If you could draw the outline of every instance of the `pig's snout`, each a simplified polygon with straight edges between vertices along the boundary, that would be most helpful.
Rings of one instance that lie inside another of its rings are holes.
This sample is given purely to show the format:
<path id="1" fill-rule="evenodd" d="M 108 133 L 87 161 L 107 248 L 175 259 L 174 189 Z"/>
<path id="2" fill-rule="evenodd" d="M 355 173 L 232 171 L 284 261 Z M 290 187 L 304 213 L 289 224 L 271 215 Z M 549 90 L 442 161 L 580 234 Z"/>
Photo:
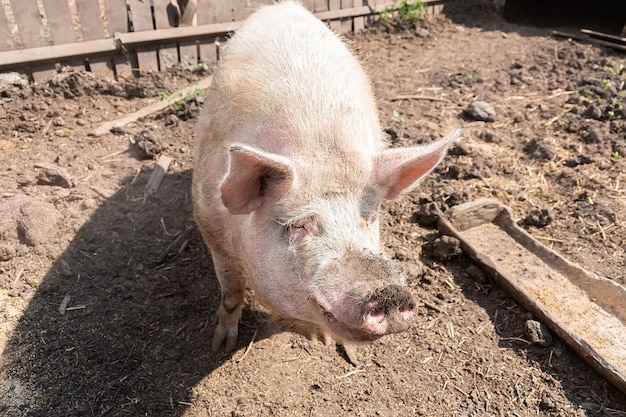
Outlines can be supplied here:
<path id="1" fill-rule="evenodd" d="M 415 302 L 409 292 L 404 288 L 398 285 L 392 285 L 375 290 L 367 300 L 363 302 L 361 310 L 363 326 L 364 330 L 374 335 L 382 335 L 404 331 L 408 329 L 415 315 Z"/>
<path id="2" fill-rule="evenodd" d="M 322 310 L 326 325 L 332 332 L 336 340 L 350 342 L 362 342 L 375 340 L 385 335 L 405 331 L 410 327 L 416 311 L 416 303 L 407 288 L 397 284 L 390 284 L 383 287 L 379 287 L 360 296 L 353 292 L 345 293 L 343 297 L 331 297 L 334 302 L 326 298 L 323 303 L 320 296 L 317 300 L 319 306 Z"/>

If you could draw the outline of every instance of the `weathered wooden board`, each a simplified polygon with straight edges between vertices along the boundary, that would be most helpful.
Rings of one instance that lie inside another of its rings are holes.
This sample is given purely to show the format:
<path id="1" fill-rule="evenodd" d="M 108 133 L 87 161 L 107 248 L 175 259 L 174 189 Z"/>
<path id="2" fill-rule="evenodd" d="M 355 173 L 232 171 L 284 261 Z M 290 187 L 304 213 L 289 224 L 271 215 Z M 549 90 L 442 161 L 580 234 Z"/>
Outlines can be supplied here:
<path id="1" fill-rule="evenodd" d="M 77 40 L 73 25 L 72 18 L 68 4 L 64 1 L 54 0 L 42 0 L 52 41 L 55 45 L 75 42 Z"/>
<path id="2" fill-rule="evenodd" d="M 154 29 L 152 19 L 152 15 L 150 3 L 148 1 L 136 0 L 129 0 L 132 21 L 134 32 L 145 31 L 149 31 Z M 156 50 L 156 46 L 154 47 L 142 47 L 137 49 L 138 68 L 135 69 L 140 73 L 147 71 L 154 71 L 158 70 L 158 63 Z"/>
<path id="3" fill-rule="evenodd" d="M 178 42 L 179 58 L 180 62 L 192 66 L 196 66 L 198 63 L 198 42 L 195 38 L 191 40 L 186 40 Z M 196 8 L 198 7 L 189 1 L 186 8 L 182 12 L 180 27 L 191 26 L 197 26 L 197 17 Z"/>
<path id="4" fill-rule="evenodd" d="M 174 42 L 170 43 L 168 42 L 158 45 L 159 66 L 161 70 L 164 70 L 179 62 L 177 43 Z M 170 17 L 168 16 L 168 12 L 170 4 L 170 0 L 153 0 L 154 10 L 154 14 L 156 29 L 165 29 L 171 27 Z"/>
<path id="5" fill-rule="evenodd" d="M 79 16 L 83 38 L 85 40 L 95 40 L 105 38 L 105 32 L 101 17 L 101 14 L 98 0 L 76 0 L 76 5 Z M 90 70 L 95 74 L 102 76 L 113 76 L 113 65 L 110 56 L 105 56 L 99 57 L 93 57 L 88 59 Z"/>
<path id="6" fill-rule="evenodd" d="M 198 0 L 197 14 L 191 14 L 196 20 L 184 19 L 178 28 L 173 28 L 177 23 L 167 11 L 173 9 L 169 0 L 75 0 L 78 17 L 72 14 L 72 7 L 67 0 L 9 0 L 18 29 L 17 33 L 12 33 L 4 8 L 0 9 L 0 70 L 11 70 L 12 66 L 22 68 L 32 65 L 33 78 L 38 79 L 48 76 L 56 63 L 67 63 L 71 58 L 73 66 L 82 67 L 82 62 L 88 59 L 89 67 L 96 73 L 129 77 L 134 72 L 164 70 L 178 61 L 194 65 L 201 60 L 209 64 L 215 63 L 219 50 L 215 45 L 217 40 L 225 42 L 228 33 L 235 30 L 255 8 L 264 3 L 271 4 L 275 0 Z M 391 1 L 370 5 L 364 0 L 302 0 L 304 5 L 338 32 L 345 32 L 362 29 L 372 13 L 380 13 L 386 5 L 392 5 Z M 445 0 L 425 0 L 429 5 L 429 13 L 439 11 Z M 48 21 L 43 21 L 39 8 L 43 6 Z"/>
<path id="7" fill-rule="evenodd" d="M 11 5 L 18 28 L 20 37 L 23 43 L 23 47 L 28 48 L 48 46 L 48 42 L 45 36 L 45 31 L 36 0 L 10 0 Z M 44 64 L 30 68 L 32 76 L 35 81 L 41 81 L 55 72 L 55 64 Z"/>
<path id="8" fill-rule="evenodd" d="M 348 33 L 353 31 L 353 18 L 347 18 L 341 20 L 341 33 Z M 354 0 L 341 0 L 341 9 L 349 9 L 354 7 Z"/>
<path id="9" fill-rule="evenodd" d="M 115 33 L 124 33 L 128 32 L 128 12 L 126 0 L 107 0 L 104 2 L 108 27 L 108 31 L 107 35 L 112 38 Z M 115 54 L 113 57 L 113 63 L 115 66 L 115 72 L 117 77 L 127 78 L 132 76 L 132 69 L 129 54 L 125 53 L 123 54 Z"/>
<path id="10" fill-rule="evenodd" d="M 342 0 L 329 0 L 329 11 L 334 11 L 339 10 L 342 8 L 341 1 Z M 336 32 L 340 32 L 341 30 L 341 21 L 339 20 L 331 20 L 329 23 L 330 28 L 334 31 Z"/>
<path id="11" fill-rule="evenodd" d="M 0 51 L 7 51 L 11 50 L 15 48 L 15 44 L 13 38 L 5 12 L 3 7 L 0 7 Z"/>
<path id="12" fill-rule="evenodd" d="M 328 11 L 329 9 L 329 4 L 328 0 L 314 0 L 314 8 L 311 10 L 316 13 L 319 12 Z"/>
<path id="13" fill-rule="evenodd" d="M 355 33 L 360 31 L 364 29 L 365 28 L 366 18 L 361 16 L 362 17 L 354 17 L 353 20 L 353 29 L 352 29 Z M 360 7 L 364 5 L 364 1 L 362 0 L 353 0 L 353 7 Z"/>
<path id="14" fill-rule="evenodd" d="M 250 14 L 252 10 L 252 2 L 248 0 L 232 0 L 233 16 L 235 21 L 245 20 Z"/>
<path id="15" fill-rule="evenodd" d="M 197 24 L 200 25 L 208 24 L 217 22 L 216 15 L 216 2 L 211 0 L 198 0 L 197 5 Z M 217 57 L 215 41 L 216 41 L 216 37 L 199 40 L 199 61 L 211 66 L 215 64 Z"/>
<path id="16" fill-rule="evenodd" d="M 504 288 L 521 304 L 555 333 L 599 373 L 621 390 L 626 393 L 626 289 L 615 282 L 586 270 L 564 258 L 535 239 L 515 222 L 509 209 L 496 199 L 483 199 L 456 206 L 439 216 L 439 231 L 459 239 L 464 252 L 476 261 L 489 273 L 496 283 Z"/>

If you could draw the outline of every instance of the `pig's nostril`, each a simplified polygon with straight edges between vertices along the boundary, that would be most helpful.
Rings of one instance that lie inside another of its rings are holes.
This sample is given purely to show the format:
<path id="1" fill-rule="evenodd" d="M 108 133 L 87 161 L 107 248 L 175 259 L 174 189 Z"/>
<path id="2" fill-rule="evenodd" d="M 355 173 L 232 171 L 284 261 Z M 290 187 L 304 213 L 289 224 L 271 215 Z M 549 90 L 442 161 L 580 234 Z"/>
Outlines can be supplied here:
<path id="1" fill-rule="evenodd" d="M 384 308 L 380 307 L 378 308 L 377 308 L 370 310 L 369 315 L 371 318 L 381 320 L 379 319 L 383 319 L 385 315 L 385 311 Z"/>
<path id="2" fill-rule="evenodd" d="M 410 313 L 414 311 L 414 305 L 410 304 L 406 305 L 404 305 L 400 306 L 399 311 L 399 312 L 403 314 L 406 313 Z"/>

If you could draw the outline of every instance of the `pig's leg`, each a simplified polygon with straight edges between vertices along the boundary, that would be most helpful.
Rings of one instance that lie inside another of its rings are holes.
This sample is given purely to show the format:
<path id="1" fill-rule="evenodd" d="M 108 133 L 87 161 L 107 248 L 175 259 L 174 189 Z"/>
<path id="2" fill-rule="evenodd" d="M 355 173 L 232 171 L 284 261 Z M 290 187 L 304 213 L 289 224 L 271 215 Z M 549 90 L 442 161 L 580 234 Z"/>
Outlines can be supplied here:
<path id="1" fill-rule="evenodd" d="M 244 300 L 245 290 L 245 280 L 238 269 L 227 255 L 222 254 L 215 250 L 211 250 L 212 254 L 213 262 L 221 290 L 221 302 L 218 312 L 218 323 L 212 341 L 211 349 L 215 352 L 219 351 L 220 347 L 224 344 L 226 353 L 232 351 L 235 347 L 238 335 L 238 325 Z"/>

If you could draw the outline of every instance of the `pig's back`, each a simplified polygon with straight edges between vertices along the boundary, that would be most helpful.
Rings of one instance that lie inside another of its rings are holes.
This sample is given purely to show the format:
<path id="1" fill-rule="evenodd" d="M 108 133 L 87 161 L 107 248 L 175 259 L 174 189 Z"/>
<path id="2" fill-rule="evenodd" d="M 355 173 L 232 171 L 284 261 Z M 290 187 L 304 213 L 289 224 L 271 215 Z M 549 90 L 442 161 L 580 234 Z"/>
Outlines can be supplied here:
<path id="1" fill-rule="evenodd" d="M 261 125 L 274 124 L 272 128 L 285 132 L 297 141 L 297 153 L 318 152 L 320 146 L 327 149 L 334 144 L 343 149 L 351 148 L 365 154 L 373 154 L 380 145 L 380 130 L 375 103 L 369 81 L 359 63 L 343 42 L 322 23 L 297 3 L 285 2 L 276 5 L 263 7 L 252 15 L 226 46 L 213 85 L 221 115 L 236 114 L 239 124 Z M 238 129 L 225 120 L 220 124 L 227 130 Z M 238 141 L 246 141 L 239 135 L 234 135 Z M 231 106 L 227 112 L 224 106 Z"/>

